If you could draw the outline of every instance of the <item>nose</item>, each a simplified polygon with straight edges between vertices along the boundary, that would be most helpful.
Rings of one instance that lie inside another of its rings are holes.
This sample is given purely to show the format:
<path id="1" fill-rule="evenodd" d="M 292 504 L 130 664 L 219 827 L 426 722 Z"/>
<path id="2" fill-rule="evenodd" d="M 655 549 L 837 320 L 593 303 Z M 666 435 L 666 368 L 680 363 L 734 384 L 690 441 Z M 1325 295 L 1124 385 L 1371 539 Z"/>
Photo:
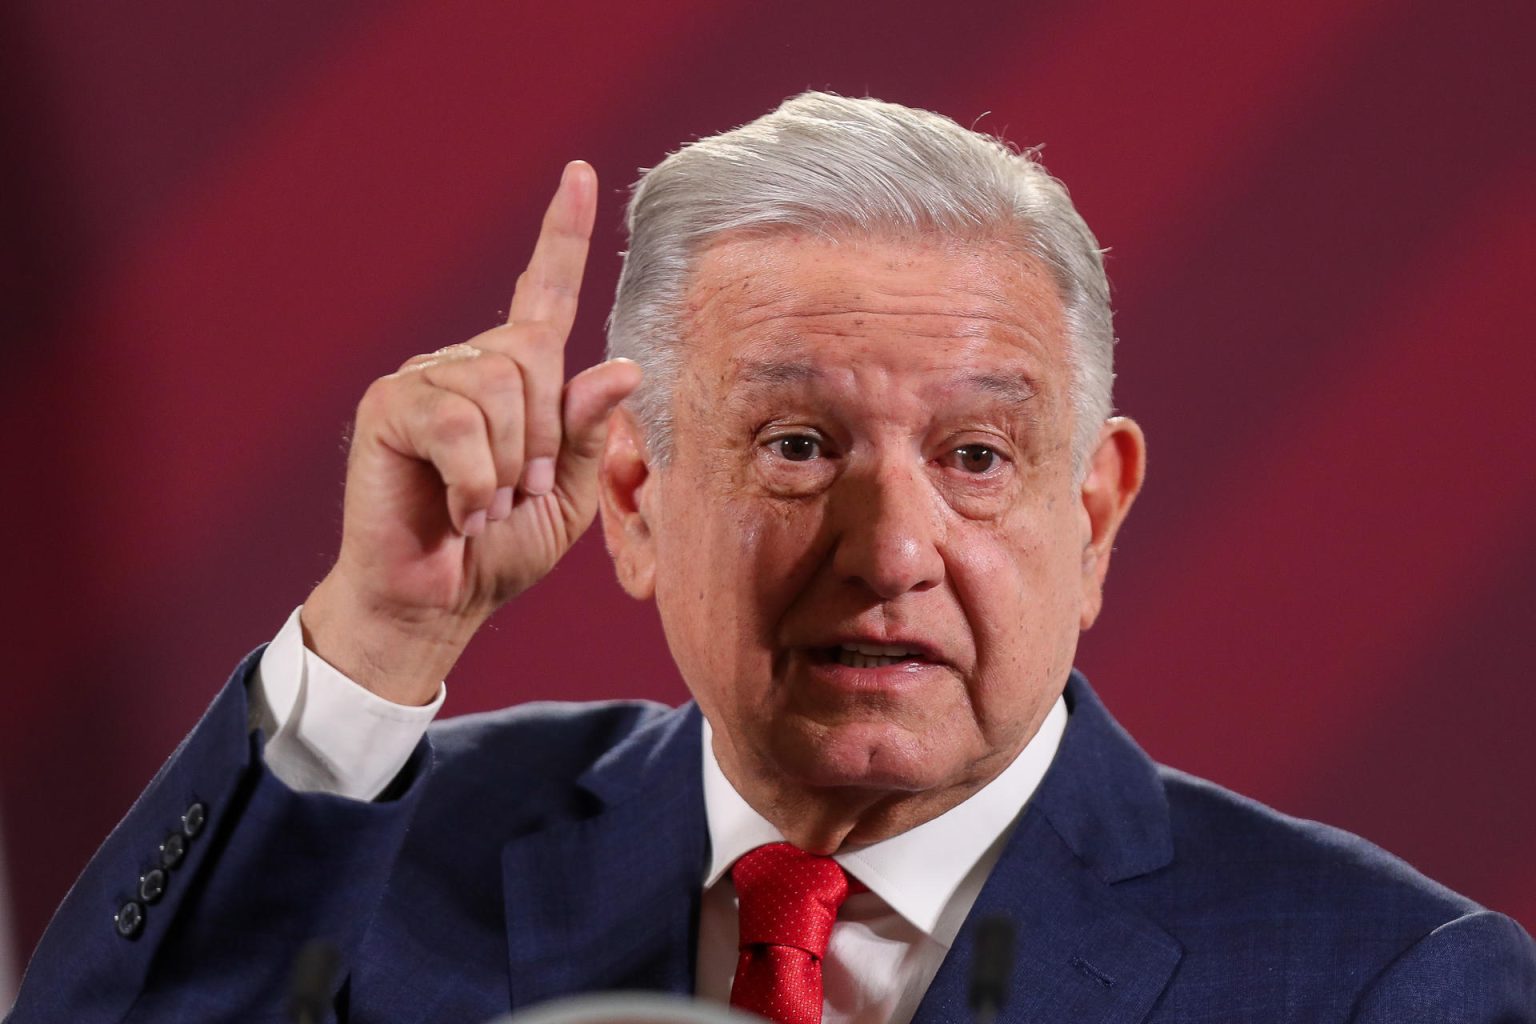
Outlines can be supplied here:
<path id="1" fill-rule="evenodd" d="M 934 588 L 944 579 L 944 561 L 939 547 L 943 526 L 939 501 L 921 466 L 883 464 L 861 474 L 847 474 L 838 483 L 834 501 L 837 538 L 832 566 L 839 579 L 863 586 L 883 601 Z"/>

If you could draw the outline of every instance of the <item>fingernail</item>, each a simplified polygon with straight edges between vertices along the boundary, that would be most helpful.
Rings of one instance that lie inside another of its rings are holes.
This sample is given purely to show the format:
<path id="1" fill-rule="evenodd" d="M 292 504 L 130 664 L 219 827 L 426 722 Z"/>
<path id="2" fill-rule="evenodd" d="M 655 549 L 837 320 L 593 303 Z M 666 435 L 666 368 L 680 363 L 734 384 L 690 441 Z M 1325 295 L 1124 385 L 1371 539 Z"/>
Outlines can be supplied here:
<path id="1" fill-rule="evenodd" d="M 484 530 L 487 520 L 487 511 L 479 510 L 466 517 L 463 529 L 463 535 L 467 537 L 476 537 Z"/>
<path id="2" fill-rule="evenodd" d="M 510 514 L 513 506 L 514 488 L 509 486 L 497 488 L 488 515 L 489 521 L 497 521 L 507 518 Z"/>
<path id="3" fill-rule="evenodd" d="M 524 492 L 531 495 L 541 495 L 549 493 L 554 486 L 555 468 L 554 458 L 542 457 L 531 460 L 525 467 L 522 483 Z"/>

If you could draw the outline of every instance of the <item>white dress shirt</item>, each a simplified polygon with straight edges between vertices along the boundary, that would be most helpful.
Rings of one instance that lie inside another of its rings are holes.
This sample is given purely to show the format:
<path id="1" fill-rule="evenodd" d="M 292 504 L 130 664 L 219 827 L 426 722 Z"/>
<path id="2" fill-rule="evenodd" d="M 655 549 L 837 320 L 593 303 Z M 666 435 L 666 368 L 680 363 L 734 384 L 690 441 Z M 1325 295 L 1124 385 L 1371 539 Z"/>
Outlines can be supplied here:
<path id="1" fill-rule="evenodd" d="M 973 796 L 942 815 L 890 839 L 833 855 L 834 859 L 871 891 L 849 896 L 834 925 L 823 966 L 824 1024 L 908 1024 L 997 860 L 1024 805 L 1036 789 L 1058 747 L 1068 716 L 1064 701 L 1059 697 L 1034 737 L 1007 768 Z M 724 776 L 713 753 L 708 722 L 704 722 L 703 788 L 712 853 L 701 905 L 696 991 L 702 997 L 727 1002 L 737 960 L 738 918 L 736 893 L 727 872 L 738 858 L 758 846 L 784 840 L 782 834 L 747 803 Z"/>
<path id="2" fill-rule="evenodd" d="M 849 897 L 837 919 L 824 963 L 824 1024 L 908 1024 L 999 856 L 1017 818 L 1047 770 L 1062 737 L 1069 713 L 1059 697 L 1036 733 L 1017 758 L 985 787 L 941 816 L 887 840 L 836 854 L 835 859 L 870 891 Z M 273 773 L 294 789 L 332 793 L 365 800 L 376 798 L 401 769 L 445 699 L 445 686 L 426 707 L 407 707 L 382 699 L 353 682 L 304 646 L 296 609 L 263 654 L 250 693 L 250 726 L 267 732 L 266 760 Z M 745 801 L 725 777 L 713 754 L 709 724 L 704 722 L 701 768 L 712 862 L 703 881 L 696 982 L 698 996 L 727 1003 L 737 961 L 738 905 L 728 869 L 747 851 L 785 837 Z"/>
<path id="3" fill-rule="evenodd" d="M 376 798 L 402 769 L 446 698 L 446 687 L 441 685 L 432 703 L 416 708 L 385 700 L 348 678 L 304 645 L 298 609 L 294 610 L 263 653 L 248 695 L 248 727 L 262 729 L 267 737 L 265 759 L 272 772 L 292 789 L 305 792 L 323 792 L 367 801 Z"/>

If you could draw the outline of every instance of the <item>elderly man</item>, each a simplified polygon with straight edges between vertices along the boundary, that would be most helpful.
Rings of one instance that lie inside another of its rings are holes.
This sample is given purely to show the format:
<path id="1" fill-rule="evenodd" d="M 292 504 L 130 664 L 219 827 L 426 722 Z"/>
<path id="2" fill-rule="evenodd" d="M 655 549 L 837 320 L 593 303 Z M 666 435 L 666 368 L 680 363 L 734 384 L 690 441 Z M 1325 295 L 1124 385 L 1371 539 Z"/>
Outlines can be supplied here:
<path id="1" fill-rule="evenodd" d="M 38 950 L 14 1021 L 281 1020 L 285 976 L 302 941 L 320 935 L 342 952 L 333 1013 L 343 1021 L 468 1022 L 566 993 L 627 988 L 691 992 L 787 1022 L 964 1021 L 966 980 L 980 921 L 1003 917 L 1016 935 L 1004 1016 L 1021 1021 L 1536 1021 L 1536 958 L 1520 927 L 1430 882 L 1360 839 L 1276 813 L 1147 760 L 1071 668 L 1078 636 L 1097 616 L 1113 541 L 1143 478 L 1144 439 L 1133 421 L 1109 415 L 1113 329 L 1097 243 L 1058 184 L 1033 160 L 933 113 L 811 93 L 736 131 L 684 147 L 642 178 L 629 209 L 631 240 L 610 325 L 611 359 L 563 383 L 563 358 L 594 218 L 596 179 L 585 163 L 568 165 L 503 327 L 410 361 L 364 394 L 351 447 L 342 546 L 335 566 L 266 650 L 249 658 L 75 887 Z M 656 606 L 693 705 L 527 706 L 426 728 L 443 699 L 441 681 L 486 618 L 549 572 L 598 512 L 622 586 Z"/>

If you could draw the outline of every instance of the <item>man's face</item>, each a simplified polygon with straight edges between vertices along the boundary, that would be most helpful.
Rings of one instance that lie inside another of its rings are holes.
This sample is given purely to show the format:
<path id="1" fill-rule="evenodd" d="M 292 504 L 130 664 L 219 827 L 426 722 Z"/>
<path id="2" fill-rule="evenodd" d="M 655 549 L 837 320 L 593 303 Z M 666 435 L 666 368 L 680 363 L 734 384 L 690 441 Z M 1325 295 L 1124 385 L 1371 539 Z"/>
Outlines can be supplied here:
<path id="1" fill-rule="evenodd" d="M 619 543 L 641 566 L 639 592 L 653 588 L 674 659 L 714 730 L 716 753 L 728 776 L 746 796 L 855 789 L 961 798 L 995 776 L 1029 739 L 1065 683 L 1079 634 L 1096 613 L 1101 568 L 1091 563 L 1094 528 L 1074 476 L 1069 374 L 1060 300 L 1046 270 L 1004 245 L 780 237 L 724 240 L 701 256 L 689 297 L 686 350 L 675 397 L 672 460 L 649 472 L 634 501 L 643 525 Z"/>

